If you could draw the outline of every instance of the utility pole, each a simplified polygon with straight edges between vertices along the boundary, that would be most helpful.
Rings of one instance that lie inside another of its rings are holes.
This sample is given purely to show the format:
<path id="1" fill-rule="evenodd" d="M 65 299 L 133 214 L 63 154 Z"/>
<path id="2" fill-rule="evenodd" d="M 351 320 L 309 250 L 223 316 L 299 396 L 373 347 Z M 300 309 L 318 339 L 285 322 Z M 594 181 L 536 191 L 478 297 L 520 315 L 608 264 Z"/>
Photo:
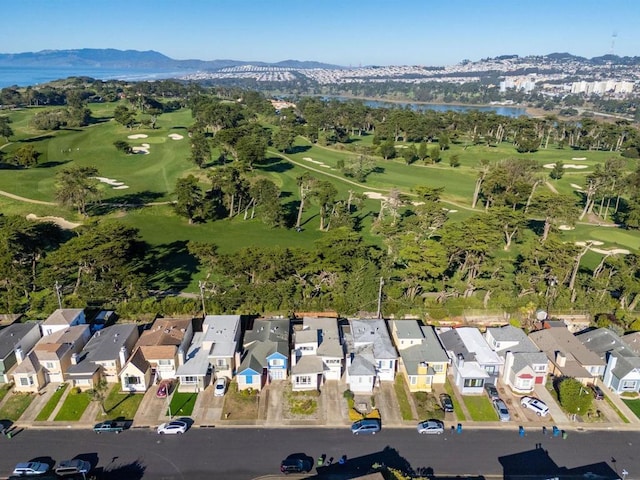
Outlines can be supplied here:
<path id="1" fill-rule="evenodd" d="M 55 285 L 54 286 L 58 302 L 59 308 L 62 309 L 62 304 L 61 293 L 62 287 L 56 279 Z"/>
<path id="2" fill-rule="evenodd" d="M 199 281 L 199 286 L 201 301 L 202 306 L 203 318 L 206 316 L 206 313 L 204 296 L 205 282 L 203 281 Z"/>
<path id="3" fill-rule="evenodd" d="M 378 295 L 377 310 L 377 318 L 380 319 L 382 318 L 382 310 L 381 312 L 382 304 L 382 293 L 384 282 L 384 281 L 383 277 L 380 277 L 379 291 Z"/>

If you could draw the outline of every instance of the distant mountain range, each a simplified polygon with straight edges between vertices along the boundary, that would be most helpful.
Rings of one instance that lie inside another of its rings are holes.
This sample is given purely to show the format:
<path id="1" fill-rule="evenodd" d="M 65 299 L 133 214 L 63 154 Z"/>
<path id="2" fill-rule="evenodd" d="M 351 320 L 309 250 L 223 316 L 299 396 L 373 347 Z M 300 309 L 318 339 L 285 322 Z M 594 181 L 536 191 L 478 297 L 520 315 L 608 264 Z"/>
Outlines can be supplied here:
<path id="1" fill-rule="evenodd" d="M 304 69 L 317 68 L 338 69 L 345 68 L 340 66 L 310 61 L 287 60 L 275 63 L 270 63 L 253 61 L 219 60 L 206 61 L 194 59 L 190 60 L 176 60 L 153 50 L 147 51 L 107 49 L 75 49 L 73 50 L 45 50 L 37 52 L 28 52 L 13 54 L 0 54 L 0 66 L 11 67 L 87 67 L 121 69 L 128 68 L 142 69 L 187 70 L 209 70 L 214 71 L 226 67 L 248 65 Z"/>
<path id="2" fill-rule="evenodd" d="M 216 71 L 222 68 L 248 65 L 278 67 L 293 69 L 310 69 L 314 68 L 335 69 L 342 69 L 347 67 L 312 61 L 285 60 L 277 63 L 223 59 L 207 61 L 195 59 L 183 60 L 176 60 L 156 51 L 119 50 L 115 49 L 86 49 L 67 50 L 45 50 L 37 52 L 28 52 L 13 54 L 0 54 L 0 66 L 9 67 L 75 67 L 124 69 L 128 68 L 137 69 L 187 70 Z M 621 57 L 614 55 L 605 55 L 589 59 L 567 53 L 553 53 L 543 56 L 535 56 L 521 57 L 517 55 L 502 55 L 493 60 L 533 61 L 538 59 L 542 61 L 583 63 L 593 65 L 600 65 L 609 63 L 620 65 L 640 65 L 640 57 Z M 488 58 L 480 61 L 487 61 L 493 59 Z"/>

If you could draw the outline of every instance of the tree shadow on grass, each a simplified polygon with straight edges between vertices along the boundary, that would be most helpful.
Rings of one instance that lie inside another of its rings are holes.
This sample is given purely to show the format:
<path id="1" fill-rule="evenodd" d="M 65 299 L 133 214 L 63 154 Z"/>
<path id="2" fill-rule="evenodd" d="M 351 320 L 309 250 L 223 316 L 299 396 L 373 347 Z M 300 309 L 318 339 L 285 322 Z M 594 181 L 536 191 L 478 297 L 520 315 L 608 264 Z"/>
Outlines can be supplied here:
<path id="1" fill-rule="evenodd" d="M 22 139 L 17 141 L 17 143 L 33 143 L 38 142 L 49 139 L 54 138 L 54 136 L 49 134 L 45 135 Z"/>
<path id="2" fill-rule="evenodd" d="M 290 148 L 285 151 L 286 154 L 297 154 L 306 152 L 311 149 L 311 145 L 297 145 Z"/>
<path id="3" fill-rule="evenodd" d="M 87 210 L 90 215 L 97 215 L 95 216 L 105 215 L 114 211 L 124 209 L 128 210 L 133 209 L 138 209 L 142 207 L 163 197 L 163 194 L 158 192 L 145 191 L 113 197 L 98 203 L 90 205 Z"/>
<path id="4" fill-rule="evenodd" d="M 35 168 L 52 168 L 62 166 L 72 161 L 70 160 L 61 160 L 57 161 L 49 161 L 38 164 Z"/>
<path id="5" fill-rule="evenodd" d="M 197 270 L 197 259 L 189 253 L 187 246 L 187 241 L 178 241 L 167 244 L 163 244 L 155 246 L 150 249 L 148 257 L 153 259 L 152 263 L 148 264 L 146 270 L 148 274 L 148 279 L 152 289 L 164 290 L 170 288 L 176 288 L 181 289 L 187 286 L 191 281 L 193 275 Z"/>
<path id="6" fill-rule="evenodd" d="M 258 170 L 266 172 L 283 173 L 294 168 L 292 164 L 281 158 L 277 157 L 270 157 L 254 165 L 255 170 Z"/>

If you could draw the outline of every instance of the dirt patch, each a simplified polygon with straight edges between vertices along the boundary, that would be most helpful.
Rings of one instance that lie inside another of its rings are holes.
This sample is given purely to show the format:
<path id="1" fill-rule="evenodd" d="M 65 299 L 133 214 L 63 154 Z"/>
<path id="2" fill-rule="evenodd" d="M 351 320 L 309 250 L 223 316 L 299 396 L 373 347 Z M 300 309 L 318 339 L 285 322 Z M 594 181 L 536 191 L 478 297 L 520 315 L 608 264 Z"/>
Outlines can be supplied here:
<path id="1" fill-rule="evenodd" d="M 173 140 L 181 140 L 185 137 L 184 136 L 179 134 L 173 133 L 172 133 L 167 136 Z"/>
<path id="2" fill-rule="evenodd" d="M 27 219 L 33 221 L 38 221 L 55 223 L 55 224 L 64 229 L 73 229 L 83 224 L 77 223 L 71 222 L 61 217 L 48 216 L 40 217 L 32 213 L 26 216 Z"/>

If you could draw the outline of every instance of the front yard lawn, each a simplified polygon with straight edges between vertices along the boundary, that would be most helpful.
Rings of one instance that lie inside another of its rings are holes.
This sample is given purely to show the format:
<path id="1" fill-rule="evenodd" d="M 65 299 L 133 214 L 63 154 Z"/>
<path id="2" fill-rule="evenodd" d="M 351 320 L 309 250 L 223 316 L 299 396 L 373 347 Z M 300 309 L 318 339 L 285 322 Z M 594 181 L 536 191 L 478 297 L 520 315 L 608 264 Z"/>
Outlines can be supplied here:
<path id="1" fill-rule="evenodd" d="M 294 392 L 288 387 L 285 391 L 285 397 L 287 401 L 288 413 L 294 416 L 308 416 L 313 415 L 316 413 L 318 406 L 318 398 L 319 394 L 316 390 L 300 392 Z"/>
<path id="2" fill-rule="evenodd" d="M 34 399 L 34 395 L 29 393 L 14 393 L 6 400 L 0 411 L 0 419 L 5 419 L 13 421 L 17 421 Z"/>
<path id="3" fill-rule="evenodd" d="M 120 388 L 120 384 L 116 383 L 110 391 L 104 402 L 106 416 L 100 411 L 96 417 L 97 420 L 116 419 L 133 419 L 145 394 L 137 393 L 121 393 Z"/>
<path id="4" fill-rule="evenodd" d="M 91 401 L 91 396 L 86 392 L 79 392 L 73 388 L 66 397 L 65 401 L 54 419 L 56 421 L 79 421 Z"/>
<path id="5" fill-rule="evenodd" d="M 0 389 L 0 402 L 5 397 L 12 387 L 12 384 L 4 384 Z"/>
<path id="6" fill-rule="evenodd" d="M 419 420 L 434 419 L 444 420 L 445 415 L 436 397 L 433 393 L 417 392 L 413 394 L 414 402 L 419 418 Z"/>
<path id="7" fill-rule="evenodd" d="M 496 412 L 488 397 L 484 395 L 475 395 L 473 396 L 469 395 L 467 396 L 463 396 L 463 400 L 470 415 L 472 421 L 497 421 L 499 420 Z"/>
<path id="8" fill-rule="evenodd" d="M 249 390 L 239 391 L 236 382 L 231 382 L 228 392 L 225 396 L 224 401 L 223 414 L 223 418 L 232 420 L 239 419 L 257 419 L 258 415 L 258 404 L 259 400 L 258 393 L 254 390 Z"/>
<path id="9" fill-rule="evenodd" d="M 622 398 L 623 402 L 627 405 L 636 416 L 636 417 L 640 418 L 640 399 L 626 399 Z"/>
<path id="10" fill-rule="evenodd" d="M 35 420 L 38 421 L 47 421 L 53 412 L 65 391 L 68 385 L 67 383 L 62 383 L 56 390 L 52 396 L 42 410 L 40 411 Z"/>
<path id="11" fill-rule="evenodd" d="M 189 392 L 175 392 L 172 397 L 169 409 L 167 413 L 168 416 L 192 416 L 193 411 L 198 394 Z"/>
<path id="12" fill-rule="evenodd" d="M 404 377 L 401 375 L 397 375 L 394 384 L 394 388 L 399 406 L 402 419 L 407 421 L 414 420 L 412 411 L 407 394 Z"/>

